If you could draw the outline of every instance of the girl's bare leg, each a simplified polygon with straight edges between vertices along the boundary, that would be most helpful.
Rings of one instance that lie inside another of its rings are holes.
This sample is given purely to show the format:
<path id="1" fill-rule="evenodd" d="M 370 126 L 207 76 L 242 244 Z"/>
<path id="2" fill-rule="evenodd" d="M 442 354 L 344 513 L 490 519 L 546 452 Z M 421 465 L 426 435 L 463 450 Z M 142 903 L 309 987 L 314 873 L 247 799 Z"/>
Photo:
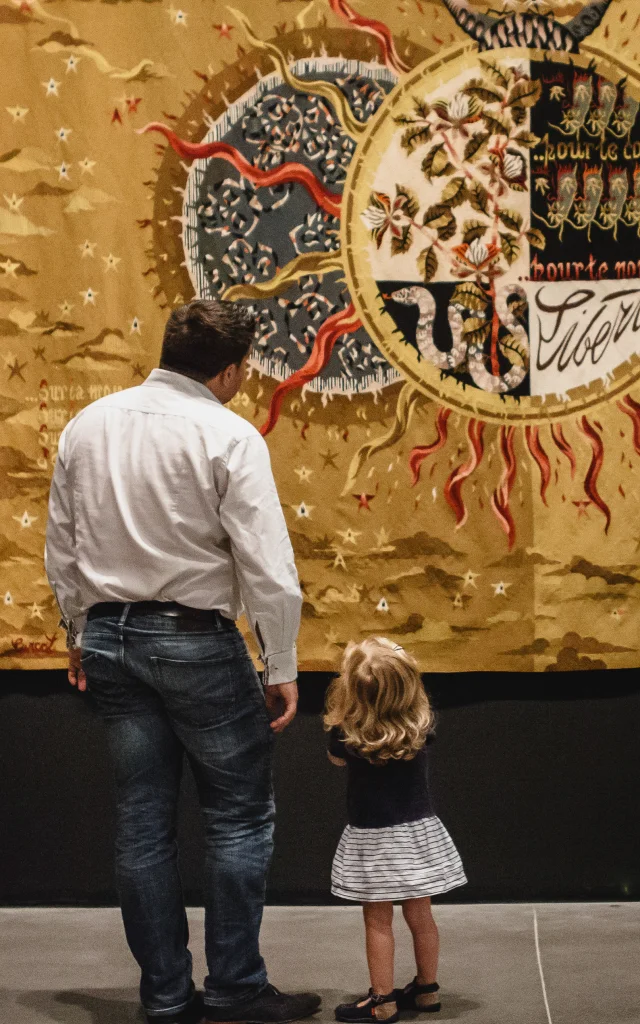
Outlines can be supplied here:
<path id="1" fill-rule="evenodd" d="M 376 995 L 386 995 L 394 989 L 394 947 L 393 924 L 393 904 L 389 902 L 367 902 L 363 906 L 366 940 L 366 949 L 372 989 Z M 395 1002 L 379 1006 L 378 1011 L 384 1011 L 386 1016 L 396 1011 Z M 381 1019 L 383 1014 L 380 1012 L 376 1015 Z"/>
<path id="2" fill-rule="evenodd" d="M 417 970 L 417 982 L 421 985 L 433 984 L 437 978 L 439 951 L 439 933 L 431 909 L 431 901 L 429 897 L 403 901 L 402 906 L 403 914 L 411 932 L 414 946 Z"/>

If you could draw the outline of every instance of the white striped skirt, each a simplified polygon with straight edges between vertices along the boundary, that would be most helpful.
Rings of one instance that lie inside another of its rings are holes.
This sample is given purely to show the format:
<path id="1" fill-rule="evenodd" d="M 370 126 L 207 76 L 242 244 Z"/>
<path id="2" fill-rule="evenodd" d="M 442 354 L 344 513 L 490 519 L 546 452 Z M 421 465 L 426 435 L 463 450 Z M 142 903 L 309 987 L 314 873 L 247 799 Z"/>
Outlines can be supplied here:
<path id="1" fill-rule="evenodd" d="M 430 816 L 420 820 L 388 827 L 363 829 L 347 825 L 340 839 L 333 862 L 331 891 L 334 895 L 359 902 L 380 901 L 396 901 L 435 895 L 466 884 L 466 878 L 459 854 L 448 832 L 437 816 Z"/>

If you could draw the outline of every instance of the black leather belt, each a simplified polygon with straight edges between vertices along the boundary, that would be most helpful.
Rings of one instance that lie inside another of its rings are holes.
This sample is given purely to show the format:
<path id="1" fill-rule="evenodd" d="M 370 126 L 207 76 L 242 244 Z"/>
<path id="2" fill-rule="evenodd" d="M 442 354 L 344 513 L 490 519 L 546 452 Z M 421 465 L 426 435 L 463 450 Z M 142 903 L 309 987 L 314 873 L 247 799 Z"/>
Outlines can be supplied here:
<path id="1" fill-rule="evenodd" d="M 218 610 L 192 608 L 176 602 L 145 601 L 130 603 L 127 619 L 143 616 L 158 616 L 169 617 L 185 623 L 191 623 L 198 624 L 199 628 L 207 624 L 225 628 L 231 628 L 235 625 L 232 620 L 225 617 Z M 87 617 L 90 620 L 103 617 L 120 617 L 127 607 L 127 603 L 113 602 L 102 602 L 90 607 Z"/>

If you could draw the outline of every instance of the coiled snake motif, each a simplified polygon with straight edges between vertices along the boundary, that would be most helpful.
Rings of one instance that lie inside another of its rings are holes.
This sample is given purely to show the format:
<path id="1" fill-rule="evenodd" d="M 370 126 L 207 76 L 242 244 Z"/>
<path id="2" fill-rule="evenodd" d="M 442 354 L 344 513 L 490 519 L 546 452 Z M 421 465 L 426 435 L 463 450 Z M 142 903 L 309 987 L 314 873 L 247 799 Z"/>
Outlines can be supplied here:
<path id="1" fill-rule="evenodd" d="M 448 305 L 448 319 L 452 337 L 452 348 L 447 351 L 439 350 L 434 341 L 434 324 L 436 312 L 436 301 L 429 290 L 421 286 L 411 286 L 394 291 L 390 296 L 393 301 L 405 305 L 416 305 L 420 311 L 416 331 L 416 341 L 419 352 L 423 358 L 443 371 L 451 371 L 461 367 L 465 361 L 468 372 L 477 387 L 489 393 L 506 393 L 518 387 L 526 377 L 529 365 L 512 365 L 509 370 L 500 376 L 490 373 L 486 366 L 487 356 L 482 345 L 470 343 L 464 338 L 464 324 L 463 313 L 472 313 L 463 304 L 455 302 Z M 509 307 L 507 300 L 515 295 L 526 303 L 526 294 L 523 288 L 515 283 L 498 288 L 495 299 L 495 310 L 502 324 L 518 342 L 520 351 L 526 353 L 528 363 L 529 346 L 527 332 Z"/>

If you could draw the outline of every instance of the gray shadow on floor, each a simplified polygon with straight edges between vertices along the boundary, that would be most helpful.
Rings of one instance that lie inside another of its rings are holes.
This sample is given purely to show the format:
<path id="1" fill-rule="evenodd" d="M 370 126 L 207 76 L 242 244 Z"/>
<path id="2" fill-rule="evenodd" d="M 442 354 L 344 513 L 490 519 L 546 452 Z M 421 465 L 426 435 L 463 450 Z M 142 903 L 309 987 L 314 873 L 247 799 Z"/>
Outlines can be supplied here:
<path id="1" fill-rule="evenodd" d="M 62 1024 L 139 1024 L 143 1019 L 138 993 L 135 989 L 102 989 L 99 994 L 92 990 L 38 991 L 20 995 L 16 1001 L 17 1005 L 30 1009 L 48 1020 Z"/>

